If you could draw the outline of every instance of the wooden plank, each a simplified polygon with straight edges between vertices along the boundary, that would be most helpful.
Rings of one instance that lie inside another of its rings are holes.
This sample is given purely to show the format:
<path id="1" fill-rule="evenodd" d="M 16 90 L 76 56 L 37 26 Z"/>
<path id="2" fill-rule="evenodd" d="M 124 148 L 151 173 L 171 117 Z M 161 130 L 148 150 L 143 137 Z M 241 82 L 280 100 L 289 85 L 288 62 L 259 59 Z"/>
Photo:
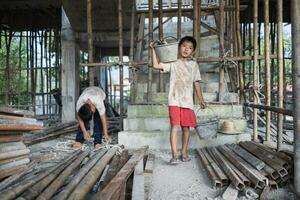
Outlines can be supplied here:
<path id="1" fill-rule="evenodd" d="M 155 155 L 153 153 L 149 153 L 148 155 L 146 164 L 145 169 L 145 173 L 153 173 L 154 167 Z"/>
<path id="2" fill-rule="evenodd" d="M 0 160 L 3 160 L 16 157 L 26 155 L 30 153 L 30 150 L 28 149 L 24 149 L 22 150 L 11 151 L 9 152 L 0 153 Z"/>
<path id="3" fill-rule="evenodd" d="M 36 130 L 40 130 L 44 127 L 42 125 L 38 125 L 22 124 L 0 124 L 0 131 L 29 131 Z"/>
<path id="4" fill-rule="evenodd" d="M 124 181 L 128 179 L 128 178 L 131 174 L 133 172 L 134 168 L 138 162 L 142 159 L 143 159 L 145 153 L 148 148 L 148 146 L 144 147 L 143 147 L 135 151 L 131 158 L 129 160 L 122 168 L 112 180 L 107 185 L 103 190 L 96 194 L 94 199 L 99 199 L 99 198 L 107 200 L 110 200 L 115 192 L 119 190 L 122 185 L 120 180 Z"/>
<path id="5" fill-rule="evenodd" d="M 14 135 L 0 135 L 0 143 L 14 142 L 18 142 L 22 140 L 22 135 L 18 134 Z"/>
<path id="6" fill-rule="evenodd" d="M 144 167 L 143 163 L 143 159 L 141 159 L 135 167 L 134 172 L 133 182 L 132 193 L 132 200 L 138 200 L 145 199 L 144 177 L 143 172 L 144 172 L 143 167 Z"/>

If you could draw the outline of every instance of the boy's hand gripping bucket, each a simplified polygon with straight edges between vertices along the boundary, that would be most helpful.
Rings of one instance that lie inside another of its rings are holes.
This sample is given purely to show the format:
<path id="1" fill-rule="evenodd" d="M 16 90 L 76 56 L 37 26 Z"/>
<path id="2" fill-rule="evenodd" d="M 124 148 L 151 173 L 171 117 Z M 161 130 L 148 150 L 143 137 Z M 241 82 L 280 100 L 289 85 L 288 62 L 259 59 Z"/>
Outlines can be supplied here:
<path id="1" fill-rule="evenodd" d="M 153 46 L 159 59 L 159 62 L 165 63 L 170 62 L 177 60 L 178 56 L 178 42 L 176 38 L 171 36 L 167 36 L 169 37 L 165 37 L 162 41 L 156 40 L 158 41 L 155 41 Z"/>

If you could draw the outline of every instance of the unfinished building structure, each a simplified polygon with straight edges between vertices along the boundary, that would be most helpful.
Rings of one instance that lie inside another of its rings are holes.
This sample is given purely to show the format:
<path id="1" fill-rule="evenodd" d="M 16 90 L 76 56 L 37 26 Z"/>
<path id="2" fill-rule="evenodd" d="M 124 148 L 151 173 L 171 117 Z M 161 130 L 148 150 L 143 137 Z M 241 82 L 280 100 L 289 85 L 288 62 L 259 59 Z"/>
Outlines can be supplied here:
<path id="1" fill-rule="evenodd" d="M 6 106 L 34 111 L 39 118 L 50 121 L 61 120 L 65 122 L 75 120 L 75 105 L 81 90 L 88 85 L 98 85 L 104 89 L 107 95 L 107 105 L 119 113 L 111 115 L 118 122 L 119 142 L 133 149 L 145 144 L 158 149 L 168 148 L 168 132 L 170 128 L 167 111 L 167 99 L 169 76 L 153 69 L 151 65 L 152 56 L 148 47 L 151 41 L 160 40 L 167 36 L 179 38 L 190 34 L 196 39 L 198 46 L 195 56 L 200 68 L 203 84 L 204 98 L 209 104 L 209 109 L 203 110 L 195 109 L 199 120 L 219 119 L 218 126 L 229 117 L 236 124 L 239 131 L 244 133 L 234 136 L 217 134 L 216 138 L 205 140 L 198 140 L 196 133 L 192 134 L 191 148 L 195 148 L 245 140 L 263 140 L 265 144 L 276 146 L 278 151 L 284 148 L 287 142 L 294 145 L 294 185 L 296 193 L 300 193 L 300 158 L 298 133 L 300 128 L 299 82 L 300 64 L 298 48 L 300 29 L 300 2 L 296 0 L 179 0 L 116 0 L 112 1 L 96 0 L 79 1 L 63 0 L 42 1 L 32 0 L 21 1 L 5 0 L 0 2 L 1 37 L 0 42 L 1 49 L 0 56 L 0 103 Z M 284 134 L 283 127 L 286 116 L 292 116 L 294 135 L 293 140 Z M 247 123 L 245 116 L 251 119 L 253 134 L 245 133 Z M 262 123 L 265 128 L 265 134 L 259 134 L 258 125 Z M 124 73 L 129 75 L 129 82 L 125 84 Z M 284 25 L 290 37 L 284 37 Z M 114 77 L 118 78 L 118 82 L 113 82 Z M 288 85 L 293 89 L 288 91 Z"/>

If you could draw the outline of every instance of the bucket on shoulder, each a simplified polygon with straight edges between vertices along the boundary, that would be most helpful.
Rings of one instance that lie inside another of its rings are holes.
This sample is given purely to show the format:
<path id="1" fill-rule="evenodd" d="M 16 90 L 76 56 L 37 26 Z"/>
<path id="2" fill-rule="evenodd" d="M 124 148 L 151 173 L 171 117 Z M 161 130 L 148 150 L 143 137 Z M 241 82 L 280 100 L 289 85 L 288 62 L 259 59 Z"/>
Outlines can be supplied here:
<path id="1" fill-rule="evenodd" d="M 171 36 L 166 36 L 162 41 L 158 40 L 154 42 L 154 48 L 159 59 L 159 62 L 165 63 L 170 62 L 177 60 L 178 56 L 178 42 L 176 38 Z"/>

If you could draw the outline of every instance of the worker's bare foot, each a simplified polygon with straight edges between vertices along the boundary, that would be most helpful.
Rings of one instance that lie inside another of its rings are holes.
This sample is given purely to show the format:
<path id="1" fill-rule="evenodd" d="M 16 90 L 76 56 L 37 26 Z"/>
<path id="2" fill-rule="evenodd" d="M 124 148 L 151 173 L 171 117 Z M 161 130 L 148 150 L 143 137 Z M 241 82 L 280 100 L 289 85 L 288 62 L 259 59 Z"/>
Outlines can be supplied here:
<path id="1" fill-rule="evenodd" d="M 83 144 L 79 142 L 75 142 L 73 145 L 73 149 L 76 150 L 77 150 L 81 149 L 82 145 Z"/>
<path id="2" fill-rule="evenodd" d="M 102 146 L 101 144 L 96 144 L 94 147 L 95 150 L 99 150 Z"/>

